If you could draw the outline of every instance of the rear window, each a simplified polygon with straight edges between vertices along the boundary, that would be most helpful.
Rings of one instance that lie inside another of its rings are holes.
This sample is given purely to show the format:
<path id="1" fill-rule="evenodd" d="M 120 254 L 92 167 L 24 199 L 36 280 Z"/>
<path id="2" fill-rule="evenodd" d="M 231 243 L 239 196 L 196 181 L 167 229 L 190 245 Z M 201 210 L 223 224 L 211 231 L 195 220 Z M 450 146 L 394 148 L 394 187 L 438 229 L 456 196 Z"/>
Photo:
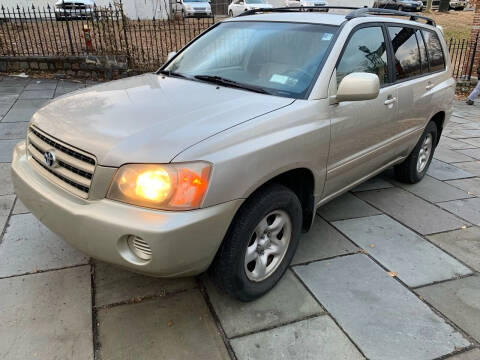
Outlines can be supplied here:
<path id="1" fill-rule="evenodd" d="M 415 34 L 415 29 L 408 27 L 390 27 L 388 28 L 394 54 L 395 69 L 396 79 L 400 80 L 419 75 L 421 74 L 421 67 L 420 54 L 417 41 Z"/>
<path id="2" fill-rule="evenodd" d="M 430 72 L 440 71 L 445 69 L 445 61 L 442 47 L 439 39 L 437 34 L 431 31 L 426 30 L 422 30 L 425 41 L 427 48 L 429 58 L 430 68 Z"/>

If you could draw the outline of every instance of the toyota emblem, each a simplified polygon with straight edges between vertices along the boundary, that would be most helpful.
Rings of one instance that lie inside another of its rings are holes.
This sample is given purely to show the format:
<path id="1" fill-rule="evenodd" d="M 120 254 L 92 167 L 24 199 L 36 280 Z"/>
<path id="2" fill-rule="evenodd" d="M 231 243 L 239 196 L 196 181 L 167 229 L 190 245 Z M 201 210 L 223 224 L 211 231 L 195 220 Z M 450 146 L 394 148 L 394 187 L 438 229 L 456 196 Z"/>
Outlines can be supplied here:
<path id="1" fill-rule="evenodd" d="M 48 167 L 54 167 L 56 163 L 56 159 L 55 152 L 52 150 L 48 151 L 47 150 L 44 154 L 44 158 L 45 162 Z"/>

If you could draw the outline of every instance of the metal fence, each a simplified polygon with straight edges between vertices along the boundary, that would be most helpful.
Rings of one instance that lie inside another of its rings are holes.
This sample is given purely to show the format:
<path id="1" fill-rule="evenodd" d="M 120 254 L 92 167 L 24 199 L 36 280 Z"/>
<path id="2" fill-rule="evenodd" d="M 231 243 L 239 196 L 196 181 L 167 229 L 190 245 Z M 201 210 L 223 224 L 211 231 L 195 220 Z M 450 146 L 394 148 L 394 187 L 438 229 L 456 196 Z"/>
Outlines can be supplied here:
<path id="1" fill-rule="evenodd" d="M 123 55 L 127 57 L 129 66 L 133 69 L 147 71 L 156 69 L 166 58 L 168 53 L 179 49 L 189 41 L 224 16 L 214 15 L 210 17 L 192 18 L 185 18 L 179 14 L 174 14 L 168 4 L 165 19 L 158 19 L 154 17 L 150 20 L 130 19 L 125 16 L 121 3 L 101 8 L 95 6 L 89 9 L 72 6 L 67 15 L 56 12 L 54 8 L 49 6 L 39 9 L 34 6 L 26 8 L 18 6 L 14 8 L 0 7 L 0 56 L 54 56 Z"/>
<path id="2" fill-rule="evenodd" d="M 161 12 L 166 17 L 158 20 L 154 17 L 149 20 L 131 19 L 126 16 L 121 2 L 107 7 L 98 7 L 88 8 L 65 1 L 62 5 L 63 13 L 49 6 L 45 8 L 25 7 L 7 8 L 0 6 L 0 56 L 82 56 L 95 55 L 100 56 L 121 55 L 126 57 L 129 68 L 140 71 L 152 71 L 165 61 L 169 52 L 177 50 L 210 26 L 225 17 L 227 3 L 222 0 L 214 0 L 212 4 L 213 16 L 200 18 L 185 18 L 179 14 L 175 14 L 168 0 L 164 0 L 164 7 Z M 451 40 L 447 41 L 454 69 L 454 76 L 458 78 L 470 78 L 477 64 L 474 63 L 475 53 L 480 51 L 479 36 L 474 39 Z"/>
<path id="3" fill-rule="evenodd" d="M 480 65 L 475 63 L 475 56 L 480 50 L 479 38 L 480 40 L 480 32 L 472 39 L 450 39 L 448 46 L 453 67 L 453 74 L 455 78 L 470 80 L 475 68 Z"/>

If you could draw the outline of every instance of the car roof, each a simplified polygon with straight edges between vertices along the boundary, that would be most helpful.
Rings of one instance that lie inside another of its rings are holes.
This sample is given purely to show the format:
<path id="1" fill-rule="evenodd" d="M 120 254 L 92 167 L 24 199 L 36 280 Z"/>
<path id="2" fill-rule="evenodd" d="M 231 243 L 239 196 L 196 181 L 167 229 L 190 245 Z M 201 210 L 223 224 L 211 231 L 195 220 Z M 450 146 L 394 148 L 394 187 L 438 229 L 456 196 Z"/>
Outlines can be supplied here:
<path id="1" fill-rule="evenodd" d="M 340 26 L 346 19 L 346 14 L 336 14 L 312 12 L 272 12 L 270 13 L 260 13 L 253 15 L 249 15 L 227 19 L 226 22 L 231 21 L 268 21 L 309 23 L 314 23 Z"/>
<path id="2" fill-rule="evenodd" d="M 301 11 L 297 12 L 293 11 L 283 12 L 285 11 L 258 13 L 251 15 L 244 15 L 224 20 L 225 22 L 248 21 L 288 22 L 309 23 L 340 26 L 344 22 L 353 19 L 348 17 L 349 12 L 341 13 L 309 12 Z M 413 21 L 407 18 L 397 17 L 393 17 L 386 15 L 388 16 L 376 15 L 365 15 L 353 18 L 355 19 L 361 19 L 360 22 L 392 22 L 419 26 L 431 29 L 435 29 L 436 27 L 417 21 Z"/>

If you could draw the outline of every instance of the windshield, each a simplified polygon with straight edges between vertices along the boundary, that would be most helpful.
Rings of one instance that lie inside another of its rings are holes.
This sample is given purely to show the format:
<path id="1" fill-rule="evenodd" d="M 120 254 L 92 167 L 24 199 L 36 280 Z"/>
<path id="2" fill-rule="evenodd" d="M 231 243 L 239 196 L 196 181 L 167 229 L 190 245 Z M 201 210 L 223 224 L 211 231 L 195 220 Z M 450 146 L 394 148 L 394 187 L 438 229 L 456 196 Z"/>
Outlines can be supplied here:
<path id="1" fill-rule="evenodd" d="M 266 3 L 262 0 L 245 0 L 245 3 L 248 4 L 263 4 Z"/>
<path id="2" fill-rule="evenodd" d="M 236 83 L 237 87 L 243 84 L 247 88 L 255 88 L 274 95 L 298 98 L 305 97 L 332 40 L 337 27 L 315 24 L 268 22 L 223 22 L 206 33 L 190 45 L 161 71 L 167 73 L 194 79 L 197 75 L 203 81 L 208 81 L 211 76 Z"/>
<path id="3" fill-rule="evenodd" d="M 202 2 L 206 2 L 209 0 L 183 0 L 184 3 L 195 2 L 197 3 Z"/>

